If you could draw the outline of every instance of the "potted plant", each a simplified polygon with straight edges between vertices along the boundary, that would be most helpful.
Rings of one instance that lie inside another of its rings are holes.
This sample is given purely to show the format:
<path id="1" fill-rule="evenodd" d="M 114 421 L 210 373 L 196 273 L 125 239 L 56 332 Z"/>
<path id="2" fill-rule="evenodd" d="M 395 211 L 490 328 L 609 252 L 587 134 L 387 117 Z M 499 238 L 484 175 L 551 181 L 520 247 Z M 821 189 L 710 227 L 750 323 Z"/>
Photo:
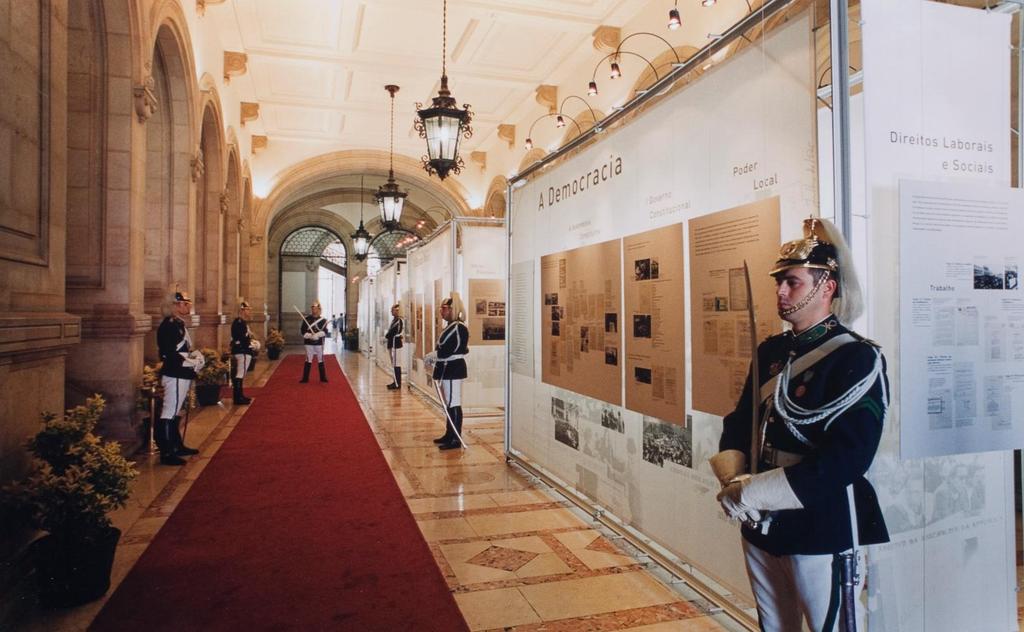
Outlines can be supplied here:
<path id="1" fill-rule="evenodd" d="M 343 333 L 344 345 L 345 350 L 350 351 L 359 351 L 359 345 L 358 328 L 352 328 L 347 330 Z"/>
<path id="2" fill-rule="evenodd" d="M 98 598 L 109 590 L 111 568 L 120 531 L 112 526 L 108 513 L 125 505 L 130 493 L 129 483 L 138 475 L 133 464 L 122 456 L 117 441 L 102 442 L 93 432 L 106 403 L 100 395 L 93 395 L 84 405 L 68 410 L 61 417 L 47 412 L 42 416 L 43 428 L 25 444 L 33 456 L 29 478 L 6 486 L 1 495 L 5 513 L 23 518 L 32 527 L 49 533 L 31 544 L 30 553 L 34 563 L 42 604 L 52 607 L 76 606 Z"/>
<path id="3" fill-rule="evenodd" d="M 205 348 L 200 350 L 205 359 L 205 364 L 197 373 L 195 390 L 198 403 L 203 406 L 217 404 L 220 400 L 220 387 L 226 383 L 230 370 L 229 364 L 222 359 L 222 355 L 214 349 Z"/>
<path id="4" fill-rule="evenodd" d="M 276 328 L 271 328 L 267 336 L 265 344 L 267 351 L 268 359 L 273 360 L 278 359 L 285 344 L 285 340 L 281 331 Z"/>

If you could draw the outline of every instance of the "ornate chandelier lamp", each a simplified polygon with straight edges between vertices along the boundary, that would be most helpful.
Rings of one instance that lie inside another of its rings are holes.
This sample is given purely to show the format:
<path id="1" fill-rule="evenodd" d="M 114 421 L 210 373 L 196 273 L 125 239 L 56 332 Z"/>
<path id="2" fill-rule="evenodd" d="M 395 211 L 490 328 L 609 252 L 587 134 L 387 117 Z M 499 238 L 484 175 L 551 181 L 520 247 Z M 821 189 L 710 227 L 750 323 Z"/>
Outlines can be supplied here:
<path id="1" fill-rule="evenodd" d="M 423 108 L 423 103 L 416 103 L 418 117 L 413 126 L 427 142 L 427 155 L 423 157 L 423 168 L 430 174 L 435 174 L 442 180 L 451 173 L 459 174 L 464 164 L 458 153 L 459 138 L 472 138 L 473 131 L 470 125 L 472 118 L 470 105 L 464 104 L 463 109 L 459 109 L 448 88 L 446 69 L 446 42 L 447 0 L 443 1 L 443 32 L 441 85 L 437 96 L 433 98 L 431 107 Z"/>
<path id="2" fill-rule="evenodd" d="M 386 85 L 385 89 L 390 93 L 391 101 L 390 162 L 389 176 L 387 182 L 380 186 L 374 197 L 379 207 L 382 223 L 386 230 L 391 230 L 399 226 L 402 211 L 407 192 L 400 191 L 394 177 L 393 164 L 394 111 L 394 102 L 395 94 L 399 89 L 398 85 Z"/>
<path id="3" fill-rule="evenodd" d="M 361 176 L 360 185 L 360 223 L 357 229 L 351 236 L 355 251 L 355 256 L 357 260 L 362 261 L 367 257 L 370 240 L 370 235 L 364 226 L 363 219 L 363 180 Z"/>

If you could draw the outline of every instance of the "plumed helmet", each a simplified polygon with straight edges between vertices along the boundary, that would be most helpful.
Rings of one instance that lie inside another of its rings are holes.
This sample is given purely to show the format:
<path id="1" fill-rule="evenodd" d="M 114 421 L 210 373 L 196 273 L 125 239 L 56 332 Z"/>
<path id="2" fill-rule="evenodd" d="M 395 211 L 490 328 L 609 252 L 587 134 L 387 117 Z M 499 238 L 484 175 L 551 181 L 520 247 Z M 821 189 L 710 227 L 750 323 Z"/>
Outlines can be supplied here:
<path id="1" fill-rule="evenodd" d="M 442 306 L 447 306 L 451 308 L 452 321 L 456 321 L 463 322 L 465 318 L 465 312 L 462 300 L 460 294 L 457 292 L 452 292 L 449 297 L 444 299 L 442 302 Z"/>
<path id="2" fill-rule="evenodd" d="M 180 283 L 175 283 L 171 292 L 172 297 L 174 302 L 185 302 L 192 303 L 193 299 L 186 289 Z"/>
<path id="3" fill-rule="evenodd" d="M 862 297 L 851 254 L 847 245 L 840 232 L 831 221 L 820 218 L 807 218 L 803 224 L 803 238 L 784 243 L 780 249 L 779 257 L 770 273 L 773 276 L 794 268 L 804 268 L 824 270 L 837 282 L 837 289 L 833 299 L 832 311 L 841 321 L 849 323 L 856 319 L 863 311 Z"/>
<path id="4" fill-rule="evenodd" d="M 247 309 L 251 307 L 251 305 L 245 300 L 240 298 L 238 306 L 239 310 Z"/>

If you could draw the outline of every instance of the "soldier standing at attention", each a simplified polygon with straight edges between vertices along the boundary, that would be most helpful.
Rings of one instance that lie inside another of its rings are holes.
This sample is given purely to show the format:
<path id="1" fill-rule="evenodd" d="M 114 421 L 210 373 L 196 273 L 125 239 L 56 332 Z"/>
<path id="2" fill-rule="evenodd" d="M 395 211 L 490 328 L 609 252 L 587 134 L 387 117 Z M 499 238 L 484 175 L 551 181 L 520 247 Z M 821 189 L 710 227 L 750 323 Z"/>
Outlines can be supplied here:
<path id="1" fill-rule="evenodd" d="M 464 322 L 465 314 L 460 295 L 456 292 L 452 292 L 449 298 L 443 300 L 440 307 L 440 315 L 447 324 L 438 337 L 436 350 L 429 355 L 428 362 L 434 365 L 432 378 L 440 383 L 448 421 L 445 434 L 433 440 L 442 451 L 457 448 L 463 445 L 461 438 L 462 425 L 461 382 L 469 376 L 465 356 L 468 352 L 469 331 Z"/>
<path id="2" fill-rule="evenodd" d="M 232 379 L 233 391 L 233 402 L 237 405 L 246 405 L 251 403 L 251 399 L 245 396 L 243 390 L 243 381 L 246 373 L 250 367 L 254 357 L 260 348 L 260 343 L 254 337 L 247 323 L 251 313 L 251 306 L 243 299 L 239 304 L 239 314 L 232 323 L 231 330 L 231 349 L 235 365 L 235 374 Z"/>
<path id="3" fill-rule="evenodd" d="M 327 379 L 324 361 L 323 349 L 327 326 L 327 320 L 321 316 L 321 306 L 319 302 L 314 302 L 311 306 L 311 314 L 303 317 L 303 322 L 301 326 L 301 333 L 303 337 L 306 354 L 306 358 L 301 383 L 308 383 L 310 370 L 314 359 L 318 361 L 320 381 L 326 383 Z"/>
<path id="4" fill-rule="evenodd" d="M 847 246 L 831 222 L 811 218 L 804 222 L 804 238 L 784 244 L 771 274 L 777 282 L 777 314 L 793 326 L 791 330 L 767 339 L 756 349 L 760 383 L 753 389 L 750 376 L 735 410 L 724 418 L 720 450 L 710 462 L 723 487 L 718 498 L 728 517 L 740 520 L 748 576 L 756 599 L 761 629 L 767 632 L 799 630 L 804 622 L 813 630 L 835 630 L 861 600 L 849 598 L 861 589 L 855 570 L 857 545 L 885 543 L 889 538 L 877 497 L 865 475 L 879 446 L 888 400 L 885 361 L 877 345 L 846 328 L 861 311 L 860 292 Z M 840 600 L 844 580 L 846 595 Z"/>
<path id="5" fill-rule="evenodd" d="M 185 446 L 180 432 L 180 413 L 187 400 L 192 381 L 205 364 L 205 359 L 199 351 L 191 348 L 192 344 L 185 320 L 191 313 L 192 300 L 188 293 L 176 287 L 170 298 L 169 314 L 162 321 L 157 332 L 158 349 L 162 364 L 160 369 L 163 394 L 161 414 L 154 427 L 154 436 L 160 452 L 160 463 L 167 465 L 182 465 L 186 462 L 180 456 L 197 454 L 198 450 Z"/>
<path id="6" fill-rule="evenodd" d="M 396 304 L 391 307 L 391 312 L 393 319 L 385 335 L 386 347 L 389 351 L 394 373 L 394 382 L 386 387 L 390 390 L 399 390 L 401 387 L 401 366 L 399 360 L 399 351 L 403 346 L 404 323 L 400 316 L 400 305 Z"/>

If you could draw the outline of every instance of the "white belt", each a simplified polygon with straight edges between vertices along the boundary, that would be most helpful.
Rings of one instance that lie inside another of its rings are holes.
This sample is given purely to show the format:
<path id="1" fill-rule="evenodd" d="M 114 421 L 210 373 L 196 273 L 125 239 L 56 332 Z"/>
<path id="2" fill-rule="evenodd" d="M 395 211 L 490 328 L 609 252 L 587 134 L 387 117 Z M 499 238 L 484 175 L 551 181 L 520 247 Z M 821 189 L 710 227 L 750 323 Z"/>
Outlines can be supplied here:
<path id="1" fill-rule="evenodd" d="M 448 362 L 464 358 L 466 354 L 455 354 L 445 358 L 438 358 L 436 362 Z"/>

